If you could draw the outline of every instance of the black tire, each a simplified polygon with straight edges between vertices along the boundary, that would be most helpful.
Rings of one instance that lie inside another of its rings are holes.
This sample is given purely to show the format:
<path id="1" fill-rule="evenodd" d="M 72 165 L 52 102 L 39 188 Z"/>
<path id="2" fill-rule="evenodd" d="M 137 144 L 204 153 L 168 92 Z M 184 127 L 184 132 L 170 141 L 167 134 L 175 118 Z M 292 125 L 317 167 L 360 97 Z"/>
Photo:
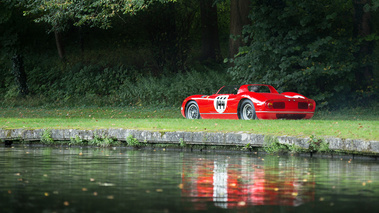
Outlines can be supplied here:
<path id="1" fill-rule="evenodd" d="M 254 105 L 251 100 L 243 100 L 240 106 L 239 113 L 239 118 L 243 120 L 256 120 L 258 119 L 256 113 Z"/>
<path id="2" fill-rule="evenodd" d="M 185 114 L 187 119 L 198 119 L 202 118 L 200 116 L 198 104 L 194 101 L 190 101 L 187 105 L 186 107 Z"/>

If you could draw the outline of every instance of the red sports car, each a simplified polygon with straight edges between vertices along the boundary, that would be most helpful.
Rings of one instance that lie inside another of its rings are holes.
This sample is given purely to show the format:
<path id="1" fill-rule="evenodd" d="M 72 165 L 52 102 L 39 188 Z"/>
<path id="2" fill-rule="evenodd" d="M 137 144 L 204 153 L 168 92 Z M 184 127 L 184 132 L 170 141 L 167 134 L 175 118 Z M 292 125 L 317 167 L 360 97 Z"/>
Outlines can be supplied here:
<path id="1" fill-rule="evenodd" d="M 248 85 L 230 86 L 222 86 L 217 93 L 213 95 L 194 95 L 187 98 L 182 102 L 181 112 L 183 116 L 189 119 L 198 119 L 202 118 L 207 119 L 241 119 L 245 120 L 258 119 L 309 119 L 313 117 L 316 105 L 314 100 L 305 97 L 297 93 L 291 92 L 286 92 L 279 94 L 275 88 L 269 85 L 259 84 L 246 84 Z"/>

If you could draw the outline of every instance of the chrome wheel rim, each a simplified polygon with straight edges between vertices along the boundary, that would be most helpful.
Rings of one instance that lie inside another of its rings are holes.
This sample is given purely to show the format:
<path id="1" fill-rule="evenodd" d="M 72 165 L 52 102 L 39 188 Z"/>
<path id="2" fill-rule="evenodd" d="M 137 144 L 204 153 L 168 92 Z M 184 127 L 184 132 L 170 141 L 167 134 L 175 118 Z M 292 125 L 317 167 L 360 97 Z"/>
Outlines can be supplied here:
<path id="1" fill-rule="evenodd" d="M 188 108 L 188 110 L 187 115 L 188 119 L 197 119 L 199 114 L 197 106 L 195 104 L 191 104 Z"/>
<path id="2" fill-rule="evenodd" d="M 243 108 L 242 112 L 242 116 L 244 120 L 249 120 L 253 119 L 254 115 L 254 109 L 251 104 L 246 104 Z"/>

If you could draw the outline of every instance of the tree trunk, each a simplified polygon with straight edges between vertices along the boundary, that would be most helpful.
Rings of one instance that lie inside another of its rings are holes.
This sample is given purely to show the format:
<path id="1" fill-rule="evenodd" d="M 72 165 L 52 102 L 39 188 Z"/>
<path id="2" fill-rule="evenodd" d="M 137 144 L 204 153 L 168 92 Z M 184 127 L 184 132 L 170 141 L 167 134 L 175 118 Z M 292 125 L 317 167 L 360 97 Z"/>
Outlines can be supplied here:
<path id="1" fill-rule="evenodd" d="M 372 54 L 372 42 L 363 40 L 360 45 L 360 49 L 357 55 L 359 62 L 360 66 L 357 71 L 355 75 L 358 83 L 365 88 L 373 84 L 372 77 L 373 79 L 373 72 L 372 67 L 369 62 L 369 59 Z M 355 37 L 360 38 L 364 38 L 371 34 L 371 14 L 369 11 L 365 11 L 364 6 L 367 4 L 371 4 L 371 0 L 353 0 L 354 10 L 354 33 Z"/>
<path id="2" fill-rule="evenodd" d="M 64 61 L 65 59 L 65 54 L 63 42 L 61 37 L 61 33 L 57 31 L 54 31 L 56 44 L 57 48 L 58 54 L 61 60 Z"/>
<path id="3" fill-rule="evenodd" d="M 81 53 L 82 58 L 84 54 L 84 34 L 83 30 L 81 26 L 80 25 L 78 29 L 79 37 L 79 41 Z"/>
<path id="4" fill-rule="evenodd" d="M 208 59 L 219 62 L 222 58 L 221 56 L 219 38 L 218 27 L 217 6 L 213 4 L 214 0 L 200 0 L 201 19 L 202 39 L 202 51 L 201 60 L 208 60 Z"/>
<path id="5" fill-rule="evenodd" d="M 231 37 L 229 41 L 229 57 L 232 58 L 238 53 L 239 49 L 243 44 L 242 36 L 242 32 L 243 26 L 250 24 L 250 21 L 248 17 L 250 10 L 250 0 L 231 0 L 230 15 L 230 35 Z"/>
<path id="6" fill-rule="evenodd" d="M 19 90 L 19 94 L 23 96 L 25 96 L 29 94 L 29 90 L 27 84 L 27 77 L 24 68 L 23 59 L 21 55 L 17 54 L 16 54 L 12 57 L 13 67 L 12 72 L 15 78 L 15 82 Z"/>

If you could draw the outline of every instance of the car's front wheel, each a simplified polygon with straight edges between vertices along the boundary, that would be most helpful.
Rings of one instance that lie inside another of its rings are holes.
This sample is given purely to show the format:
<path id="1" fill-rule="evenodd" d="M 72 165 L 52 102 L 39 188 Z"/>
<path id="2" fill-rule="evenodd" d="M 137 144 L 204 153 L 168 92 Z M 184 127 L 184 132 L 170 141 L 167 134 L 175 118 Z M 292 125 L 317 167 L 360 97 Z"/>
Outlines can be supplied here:
<path id="1" fill-rule="evenodd" d="M 258 119 L 256 113 L 255 108 L 251 100 L 245 100 L 241 103 L 239 113 L 239 118 L 243 120 L 254 120 Z"/>
<path id="2" fill-rule="evenodd" d="M 202 118 L 200 116 L 198 104 L 194 101 L 190 101 L 187 105 L 186 110 L 186 118 L 189 119 L 198 119 Z"/>

